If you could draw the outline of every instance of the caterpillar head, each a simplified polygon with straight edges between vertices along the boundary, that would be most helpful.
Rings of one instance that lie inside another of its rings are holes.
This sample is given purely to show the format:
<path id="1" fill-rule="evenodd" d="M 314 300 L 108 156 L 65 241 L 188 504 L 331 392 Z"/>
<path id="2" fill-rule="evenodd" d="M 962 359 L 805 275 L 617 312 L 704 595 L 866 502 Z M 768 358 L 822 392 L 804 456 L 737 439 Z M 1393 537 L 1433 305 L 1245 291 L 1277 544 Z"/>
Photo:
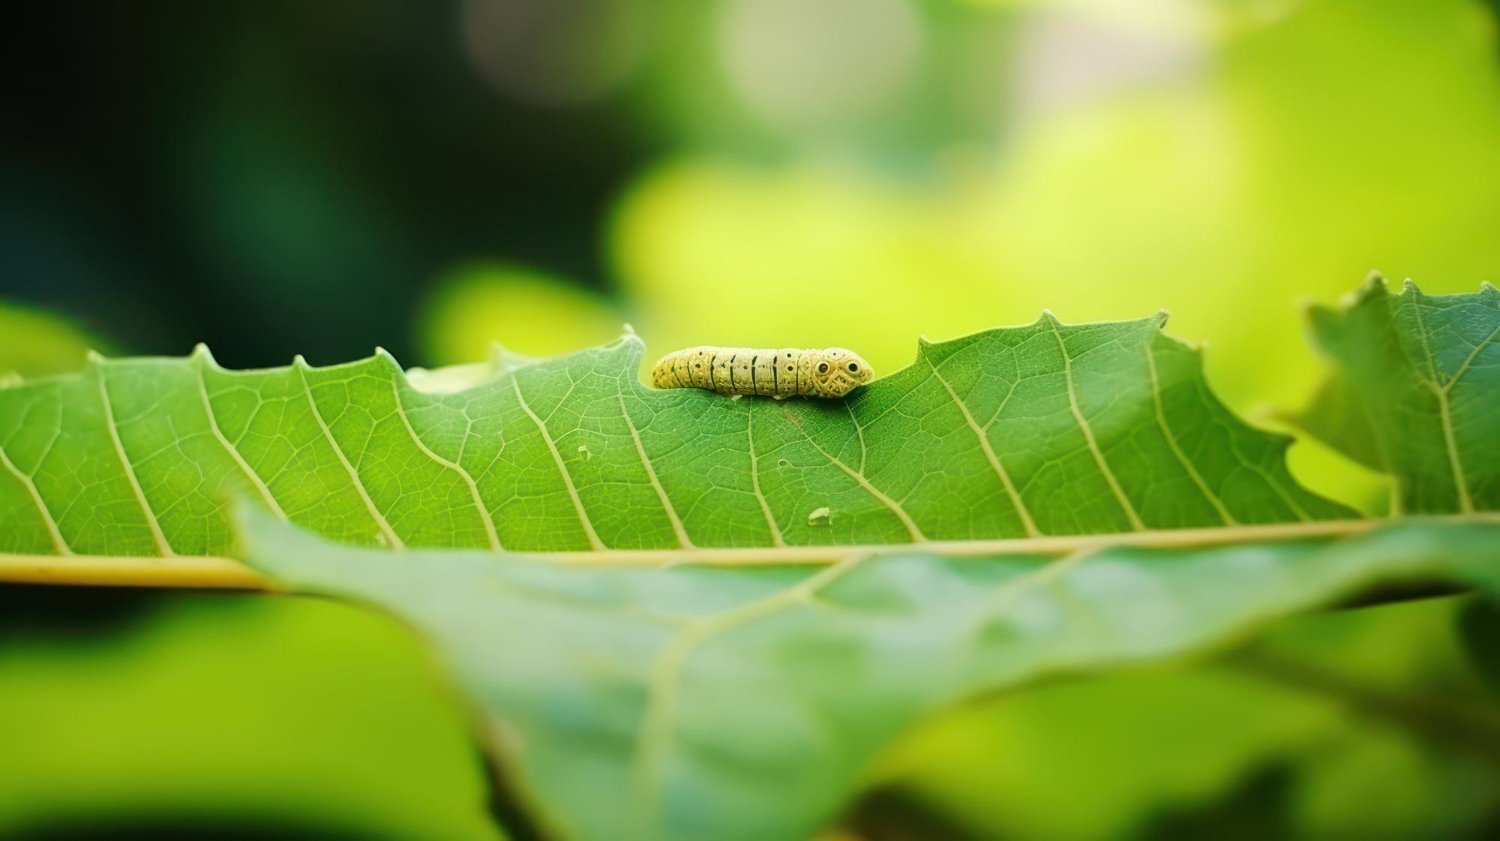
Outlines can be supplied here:
<path id="1" fill-rule="evenodd" d="M 811 374 L 819 396 L 831 398 L 841 398 L 857 388 L 871 381 L 874 373 L 869 364 L 857 354 L 844 348 L 827 348 L 815 352 L 811 367 Z"/>

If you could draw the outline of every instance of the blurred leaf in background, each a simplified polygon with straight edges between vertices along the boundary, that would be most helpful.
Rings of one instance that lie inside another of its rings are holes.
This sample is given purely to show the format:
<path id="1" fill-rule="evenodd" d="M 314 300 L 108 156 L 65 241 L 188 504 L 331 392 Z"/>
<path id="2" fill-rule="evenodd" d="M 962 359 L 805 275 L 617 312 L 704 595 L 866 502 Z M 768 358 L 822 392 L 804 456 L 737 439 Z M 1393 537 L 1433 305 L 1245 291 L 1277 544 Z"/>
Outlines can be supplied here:
<path id="1" fill-rule="evenodd" d="M 1233 811 L 1238 799 L 1276 774 L 1275 798 L 1256 804 L 1257 820 L 1281 820 L 1280 834 L 1296 837 L 1486 837 L 1500 808 L 1500 764 L 1493 749 L 1500 737 L 1498 695 L 1480 685 L 1463 651 L 1454 622 L 1474 600 L 1453 597 L 1299 619 L 1219 663 L 1054 684 L 977 703 L 933 721 L 890 752 L 875 775 L 883 790 L 903 790 L 978 838 L 1059 839 L 1222 837 L 1243 819 Z"/>
<path id="2" fill-rule="evenodd" d="M 564 279 L 520 267 L 497 263 L 463 266 L 449 273 L 425 303 L 417 319 L 424 335 L 424 357 L 459 365 L 487 358 L 496 342 L 511 350 L 533 356 L 557 355 L 612 341 L 622 333 L 625 321 L 606 299 Z"/>
<path id="3" fill-rule="evenodd" d="M 58 314 L 25 306 L 20 306 L 0 301 L 0 335 L 6 338 L 0 345 L 0 376 L 11 375 L 30 378 L 70 372 L 83 367 L 89 349 L 105 352 L 110 348 Z"/>
<path id="4" fill-rule="evenodd" d="M 1212 378 L 1234 402 L 1297 400 L 1311 388 L 1316 370 L 1291 314 L 1305 298 L 1332 299 L 1374 267 L 1431 284 L 1433 291 L 1467 291 L 1495 271 L 1488 221 L 1500 214 L 1500 169 L 1492 164 L 1500 135 L 1493 18 L 1477 3 L 1345 2 L 1206 4 L 1092 2 L 1001 4 L 991 11 L 1009 30 L 1004 96 L 995 97 L 989 134 L 954 132 L 922 152 L 917 174 L 898 157 L 875 165 L 846 145 L 815 144 L 772 163 L 754 165 L 708 149 L 673 156 L 644 174 L 617 208 L 611 243 L 623 292 L 642 313 L 643 333 L 664 348 L 701 341 L 746 344 L 847 342 L 886 371 L 914 357 L 906 335 L 952 336 L 993 324 L 1030 321 L 1044 307 L 1069 320 L 1114 319 L 1171 307 L 1179 334 L 1209 339 Z M 828 27 L 826 50 L 877 48 L 863 26 Z M 820 19 L 816 4 L 768 3 L 811 27 Z M 928 63 L 962 62 L 961 52 L 925 53 Z M 777 72 L 772 50 L 762 72 Z"/>
<path id="5" fill-rule="evenodd" d="M 486 810 L 487 784 L 460 707 L 431 668 L 418 641 L 390 619 L 328 601 L 240 596 L 189 596 L 8 586 L 0 589 L 0 831 L 0 837 L 27 837 L 27 832 L 67 834 L 142 823 L 200 822 L 209 835 L 256 823 L 272 825 L 280 837 L 349 832 L 352 837 L 399 839 L 498 838 Z"/>

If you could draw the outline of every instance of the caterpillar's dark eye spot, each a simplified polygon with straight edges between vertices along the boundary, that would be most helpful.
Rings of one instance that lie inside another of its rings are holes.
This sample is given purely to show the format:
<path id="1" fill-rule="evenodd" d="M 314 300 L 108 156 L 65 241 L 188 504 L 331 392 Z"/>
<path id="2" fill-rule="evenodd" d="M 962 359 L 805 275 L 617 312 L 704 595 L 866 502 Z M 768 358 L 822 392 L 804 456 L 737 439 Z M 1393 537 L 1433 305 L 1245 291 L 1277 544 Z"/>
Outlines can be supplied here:
<path id="1" fill-rule="evenodd" d="M 855 363 L 849 363 L 847 367 L 850 372 L 858 372 L 858 365 Z"/>
<path id="2" fill-rule="evenodd" d="M 817 369 L 819 373 L 827 373 L 829 369 L 828 363 L 824 362 L 819 364 Z"/>

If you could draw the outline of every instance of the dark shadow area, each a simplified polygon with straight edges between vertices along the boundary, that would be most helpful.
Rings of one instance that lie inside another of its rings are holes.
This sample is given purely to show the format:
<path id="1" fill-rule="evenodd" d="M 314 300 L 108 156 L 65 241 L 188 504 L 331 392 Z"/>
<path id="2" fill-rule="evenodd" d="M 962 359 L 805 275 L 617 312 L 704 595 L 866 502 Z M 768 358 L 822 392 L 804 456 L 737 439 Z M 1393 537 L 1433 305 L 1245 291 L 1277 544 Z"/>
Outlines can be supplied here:
<path id="1" fill-rule="evenodd" d="M 1468 592 L 1468 588 L 1440 582 L 1401 582 L 1383 584 L 1363 591 L 1356 596 L 1336 605 L 1335 609 L 1356 609 L 1381 606 L 1392 603 L 1454 596 Z"/>
<path id="2" fill-rule="evenodd" d="M 1184 839 L 1214 839 L 1218 841 L 1264 841 L 1268 839 L 1287 839 L 1297 837 L 1296 829 L 1287 818 L 1289 811 L 1289 799 L 1294 787 L 1294 773 L 1285 765 L 1272 765 L 1250 776 L 1220 799 L 1201 805 L 1165 812 L 1137 837 L 1143 841 L 1180 841 Z"/>
<path id="3" fill-rule="evenodd" d="M 1474 670 L 1488 688 L 1500 694 L 1500 601 L 1477 595 L 1462 608 L 1457 617 L 1455 631 Z"/>
<path id="4" fill-rule="evenodd" d="M 551 841 L 551 836 L 544 832 L 534 816 L 529 813 L 521 796 L 507 771 L 500 764 L 494 756 L 482 750 L 478 754 L 489 794 L 487 810 L 496 823 L 503 828 L 506 838 L 510 841 Z"/>
<path id="5" fill-rule="evenodd" d="M 78 638 L 103 637 L 129 630 L 172 598 L 169 592 L 140 588 L 57 586 L 0 584 L 0 644 L 7 639 L 22 639 L 42 635 L 53 638 Z"/>
<path id="6" fill-rule="evenodd" d="M 980 837 L 948 815 L 911 791 L 893 786 L 871 790 L 860 799 L 843 823 L 853 835 L 862 841 L 973 841 Z"/>

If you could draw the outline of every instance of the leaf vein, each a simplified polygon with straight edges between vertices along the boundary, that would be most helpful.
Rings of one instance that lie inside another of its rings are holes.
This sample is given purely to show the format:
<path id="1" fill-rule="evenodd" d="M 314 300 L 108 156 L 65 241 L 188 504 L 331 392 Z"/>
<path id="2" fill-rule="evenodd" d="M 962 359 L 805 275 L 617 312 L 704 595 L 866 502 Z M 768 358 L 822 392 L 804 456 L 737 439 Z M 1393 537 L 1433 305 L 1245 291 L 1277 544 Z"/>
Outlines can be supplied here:
<path id="1" fill-rule="evenodd" d="M 386 518 L 375 504 L 355 469 L 335 439 L 330 428 L 323 418 L 314 398 L 306 373 L 306 364 L 299 355 L 294 361 L 294 367 L 299 374 L 312 416 L 321 430 L 325 439 L 350 478 L 355 489 L 363 501 L 375 524 L 391 547 L 395 549 L 405 549 L 405 544 L 395 532 Z"/>
<path id="2" fill-rule="evenodd" d="M 1072 370 L 1072 363 L 1055 320 L 1048 318 L 1048 324 L 1055 338 L 1064 363 L 1064 373 L 1070 409 L 1085 438 L 1089 450 L 1113 494 L 1134 530 L 1144 530 L 1146 526 L 1128 498 L 1100 448 L 1091 425 L 1081 411 Z"/>
<path id="3" fill-rule="evenodd" d="M 770 528 L 773 545 L 783 548 L 786 544 L 780 528 L 775 521 L 770 505 L 761 488 L 758 454 L 756 453 L 753 434 L 754 412 L 746 411 L 747 429 L 747 443 L 749 452 L 753 493 L 759 504 Z"/>
<path id="4" fill-rule="evenodd" d="M 491 513 L 485 506 L 475 480 L 465 468 L 458 462 L 448 460 L 429 448 L 416 432 L 404 407 L 397 377 L 391 377 L 393 398 L 397 415 L 414 444 L 431 460 L 455 473 L 467 486 L 471 499 L 485 527 L 488 541 L 492 550 L 498 551 L 503 549 Z"/>
<path id="5" fill-rule="evenodd" d="M 924 360 L 927 361 L 934 377 L 947 393 L 964 418 L 965 422 L 976 438 L 986 458 L 997 476 L 1000 480 L 1013 508 L 1021 520 L 1027 536 L 1035 537 L 1041 535 L 1032 515 L 1000 459 L 989 441 L 984 429 L 979 426 L 965 403 L 938 370 L 936 366 L 926 354 L 922 354 Z"/>
<path id="6" fill-rule="evenodd" d="M 644 811 L 638 818 L 643 829 L 651 827 L 660 798 L 666 759 L 672 747 L 682 675 L 693 653 L 710 641 L 730 631 L 812 600 L 820 591 L 852 571 L 871 555 L 849 555 L 838 563 L 809 576 L 793 586 L 761 599 L 744 604 L 726 612 L 691 624 L 664 646 L 651 664 L 646 691 L 646 697 L 633 763 L 634 784 L 638 803 Z"/>
<path id="7" fill-rule="evenodd" d="M 1215 509 L 1223 522 L 1227 525 L 1236 525 L 1237 521 L 1228 510 L 1225 504 L 1209 486 L 1193 462 L 1187 457 L 1168 422 L 1165 411 L 1161 386 L 1154 354 L 1149 344 L 1144 350 L 1147 362 L 1157 423 L 1174 455 L 1195 484 Z"/>
<path id="8" fill-rule="evenodd" d="M 671 502 L 645 449 L 640 434 L 631 417 L 624 401 L 623 391 L 618 391 L 617 396 L 622 416 L 633 440 L 636 450 L 653 488 L 656 493 L 681 548 L 695 548 L 686 531 L 685 526 Z"/>
<path id="9" fill-rule="evenodd" d="M 510 383 L 523 411 L 534 423 L 553 458 L 589 542 L 594 551 L 601 551 L 607 548 L 603 543 L 593 526 L 583 505 L 577 489 L 557 447 L 541 418 L 531 409 L 519 387 L 518 378 L 512 374 Z"/>
<path id="10" fill-rule="evenodd" d="M 63 537 L 58 523 L 51 513 L 34 482 L 33 477 L 20 470 L 9 457 L 0 445 L 0 461 L 13 476 L 25 487 L 42 516 L 58 554 L 71 556 L 74 552 Z"/>
<path id="11" fill-rule="evenodd" d="M 1418 335 L 1423 347 L 1431 374 L 1428 384 L 1438 401 L 1440 423 L 1453 482 L 1461 513 L 1470 513 L 1475 511 L 1458 447 L 1449 398 L 1449 389 L 1456 378 L 1445 387 L 1439 380 L 1436 359 L 1422 312 L 1422 304 L 1419 299 L 1412 302 L 1413 312 L 1418 324 Z M 1475 355 L 1485 343 L 1481 342 L 1475 349 Z M 1463 371 L 1467 370 L 1467 359 Z"/>
<path id="12" fill-rule="evenodd" d="M 206 378 L 200 364 L 194 366 L 197 376 L 199 391 L 204 412 L 213 436 L 258 491 L 270 510 L 279 518 L 285 521 L 288 517 L 273 495 L 268 486 L 253 469 L 237 448 L 224 434 L 219 424 L 208 392 Z"/>
<path id="13" fill-rule="evenodd" d="M 821 455 L 847 475 L 853 479 L 864 489 L 895 514 L 910 534 L 912 542 L 925 542 L 927 539 L 910 515 L 901 505 L 878 488 L 862 473 L 854 470 L 826 450 L 813 439 L 795 418 L 783 411 L 783 415 Z"/>
<path id="14" fill-rule="evenodd" d="M 104 375 L 103 362 L 96 363 L 95 372 L 106 424 L 113 446 L 122 466 L 123 472 L 143 512 L 146 522 L 161 555 L 170 556 L 175 554 L 160 525 L 157 516 L 148 503 L 133 466 L 127 457 L 114 415 Z"/>

